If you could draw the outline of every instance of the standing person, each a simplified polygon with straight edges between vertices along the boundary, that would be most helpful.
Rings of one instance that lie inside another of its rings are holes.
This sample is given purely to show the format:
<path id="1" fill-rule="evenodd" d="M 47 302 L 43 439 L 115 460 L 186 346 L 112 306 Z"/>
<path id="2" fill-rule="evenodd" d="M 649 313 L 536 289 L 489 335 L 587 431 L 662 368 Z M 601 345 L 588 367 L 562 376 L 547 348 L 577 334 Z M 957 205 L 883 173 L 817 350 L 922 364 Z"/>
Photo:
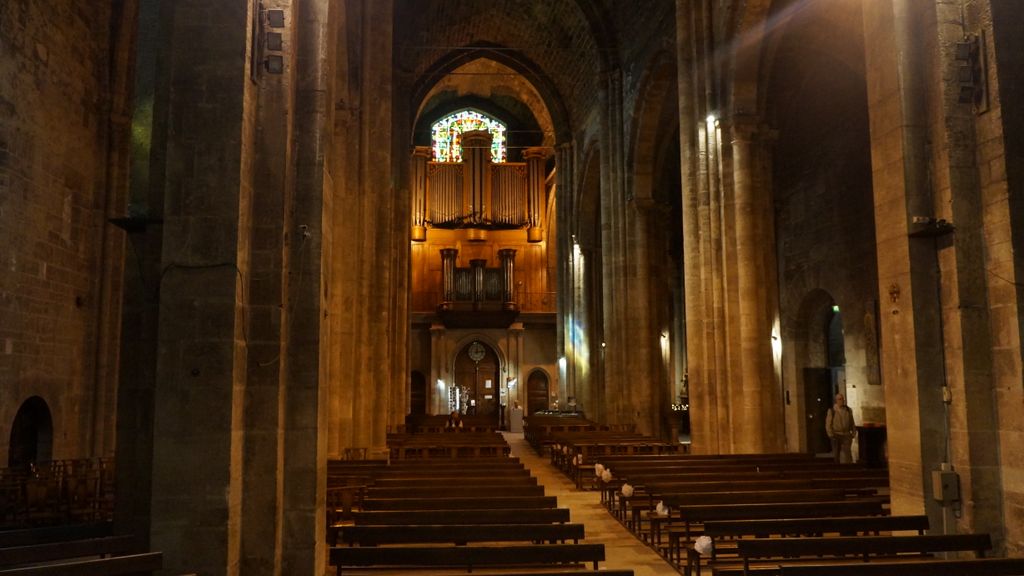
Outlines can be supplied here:
<path id="1" fill-rule="evenodd" d="M 825 424 L 827 433 L 832 443 L 834 460 L 839 463 L 849 463 L 853 462 L 851 449 L 853 440 L 857 433 L 852 411 L 846 404 L 845 396 L 841 392 L 835 396 L 835 403 L 828 411 Z"/>

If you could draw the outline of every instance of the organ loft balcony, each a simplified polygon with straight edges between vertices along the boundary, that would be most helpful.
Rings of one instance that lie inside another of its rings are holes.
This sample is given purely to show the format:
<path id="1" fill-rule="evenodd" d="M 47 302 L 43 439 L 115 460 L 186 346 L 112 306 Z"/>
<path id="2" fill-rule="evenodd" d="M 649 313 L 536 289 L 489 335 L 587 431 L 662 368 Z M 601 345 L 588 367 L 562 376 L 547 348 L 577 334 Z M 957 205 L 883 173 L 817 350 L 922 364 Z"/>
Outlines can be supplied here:
<path id="1" fill-rule="evenodd" d="M 555 312 L 554 282 L 556 263 L 553 258 L 554 218 L 547 218 L 553 207 L 553 179 L 545 171 L 546 150 L 539 148 L 526 149 L 522 154 L 523 162 L 494 161 L 491 154 L 491 136 L 485 131 L 470 131 L 460 134 L 464 154 L 456 161 L 433 161 L 430 147 L 417 147 L 412 154 L 411 187 L 413 202 L 411 229 L 412 303 L 414 322 L 440 322 L 449 328 L 506 328 L 515 321 L 553 322 Z"/>

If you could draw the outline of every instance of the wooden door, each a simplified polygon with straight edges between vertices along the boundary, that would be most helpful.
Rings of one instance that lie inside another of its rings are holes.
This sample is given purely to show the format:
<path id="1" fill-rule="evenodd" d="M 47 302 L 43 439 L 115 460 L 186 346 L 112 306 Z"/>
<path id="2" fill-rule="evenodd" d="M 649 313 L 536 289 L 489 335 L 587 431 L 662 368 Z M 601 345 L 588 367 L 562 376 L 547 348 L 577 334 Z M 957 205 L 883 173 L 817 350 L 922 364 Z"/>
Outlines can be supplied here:
<path id="1" fill-rule="evenodd" d="M 463 349 L 456 358 L 455 375 L 455 384 L 464 395 L 462 412 L 469 415 L 490 416 L 497 422 L 499 414 L 500 390 L 499 386 L 500 362 L 496 352 L 487 345 L 479 341 L 474 341 Z"/>
<path id="2" fill-rule="evenodd" d="M 537 370 L 530 374 L 527 384 L 527 415 L 532 414 L 538 411 L 547 410 L 549 406 L 549 382 L 547 376 L 541 371 Z"/>
<path id="3" fill-rule="evenodd" d="M 828 410 L 833 404 L 832 368 L 804 368 L 804 405 L 807 445 L 807 451 L 814 454 L 831 452 L 831 442 L 825 430 L 825 422 Z"/>

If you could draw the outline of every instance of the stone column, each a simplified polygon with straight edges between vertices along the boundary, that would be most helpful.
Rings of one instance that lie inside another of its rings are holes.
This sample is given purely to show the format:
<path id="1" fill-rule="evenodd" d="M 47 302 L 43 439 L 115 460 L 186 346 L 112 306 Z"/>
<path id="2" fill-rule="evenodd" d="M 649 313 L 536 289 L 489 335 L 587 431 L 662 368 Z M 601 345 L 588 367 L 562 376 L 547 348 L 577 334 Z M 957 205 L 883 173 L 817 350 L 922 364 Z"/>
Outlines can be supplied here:
<path id="1" fill-rule="evenodd" d="M 117 533 L 136 534 L 142 546 L 149 546 L 152 505 L 152 483 L 154 436 L 154 400 L 156 387 L 160 301 L 152 296 L 150 287 L 156 284 L 161 276 L 164 202 L 162 168 L 167 129 L 165 101 L 168 77 L 161 72 L 157 60 L 163 49 L 161 43 L 169 23 L 167 7 L 157 0 L 138 3 L 134 98 L 138 102 L 154 102 L 153 116 L 145 117 L 137 105 L 131 122 L 138 135 L 132 138 L 140 150 L 150 150 L 155 144 L 156 162 L 150 162 L 150 154 L 132 155 L 129 185 L 129 203 L 146 209 L 146 216 L 128 236 L 129 247 L 125 254 L 136 253 L 137 265 L 124 266 L 124 297 L 121 308 L 121 330 L 116 410 L 116 484 L 118 491 L 114 512 L 114 528 Z M 159 94 L 161 105 L 154 105 Z"/>
<path id="2" fill-rule="evenodd" d="M 890 3 L 865 3 L 864 10 L 866 61 L 880 297 L 881 301 L 881 358 L 887 415 L 889 468 L 893 514 L 928 514 L 932 527 L 942 526 L 941 510 L 930 496 L 930 473 L 944 460 L 942 387 L 943 383 L 942 341 L 939 319 L 935 254 L 930 242 L 909 239 L 910 223 L 914 215 L 930 215 L 932 208 L 927 174 L 925 109 L 919 104 L 924 100 L 923 72 L 927 65 L 922 53 L 921 33 L 913 23 L 928 21 L 923 4 L 907 0 L 894 0 Z"/>
<path id="3" fill-rule="evenodd" d="M 709 350 L 715 340 L 708 338 L 708 326 L 713 326 L 712 310 L 707 304 L 709 298 L 704 259 L 706 252 L 702 247 L 708 231 L 702 224 L 705 218 L 699 181 L 705 156 L 698 144 L 698 133 L 702 122 L 698 121 L 697 68 L 694 52 L 693 6 L 691 0 L 676 0 L 676 15 L 680 140 L 682 191 L 683 237 L 687 364 L 692 399 L 707 398 L 707 390 L 711 389 L 714 372 L 712 356 Z M 691 411 L 692 448 L 696 451 L 714 453 L 719 451 L 713 423 L 717 421 L 714 402 L 700 401 L 693 404 L 700 409 Z"/>
<path id="4" fill-rule="evenodd" d="M 286 277 L 283 255 L 286 235 L 291 223 L 286 208 L 294 200 L 294 178 L 292 150 L 295 81 L 294 74 L 295 41 L 294 29 L 296 18 L 290 0 L 273 0 L 264 4 L 265 9 L 281 11 L 285 16 L 283 26 L 264 31 L 282 35 L 282 48 L 276 55 L 288 58 L 281 74 L 262 73 L 257 89 L 256 121 L 258 125 L 254 148 L 253 210 L 251 279 L 246 292 L 251 296 L 248 326 L 249 364 L 245 407 L 246 445 L 243 465 L 242 542 L 241 574 L 280 574 L 283 503 L 280 497 L 285 475 L 282 464 L 283 448 L 280 433 L 283 428 L 282 361 L 283 324 L 289 316 L 282 306 L 282 290 Z"/>
<path id="5" fill-rule="evenodd" d="M 406 346 L 410 328 L 406 312 L 411 198 L 393 185 L 392 55 L 394 18 L 392 0 L 358 0 L 331 4 L 338 9 L 337 41 L 332 44 L 337 53 L 333 82 L 337 97 L 330 107 L 335 111 L 330 181 L 334 193 L 333 228 L 346 231 L 335 235 L 331 261 L 336 273 L 330 291 L 332 334 L 336 334 L 335 392 L 345 399 L 339 419 L 330 421 L 345 446 L 368 448 L 371 455 L 382 456 L 386 453 L 386 430 L 403 422 L 409 378 Z"/>
<path id="6" fill-rule="evenodd" d="M 653 323 L 651 276 L 649 221 L 653 202 L 648 199 L 634 198 L 628 205 L 628 285 L 627 307 L 622 318 L 625 342 L 629 343 L 626 366 L 629 379 L 622 384 L 629 397 L 629 415 L 637 425 L 637 432 L 658 437 L 663 435 L 661 416 L 663 407 L 660 402 L 661 392 L 667 384 L 661 365 L 659 341 L 660 331 Z"/>
<path id="7" fill-rule="evenodd" d="M 556 151 L 557 191 L 556 207 L 558 223 L 556 230 L 557 238 L 556 254 L 557 268 L 556 312 L 556 345 L 557 355 L 565 359 L 563 373 L 559 374 L 559 386 L 565 386 L 571 372 L 568 368 L 569 360 L 573 355 L 571 335 L 573 316 L 573 272 L 572 257 L 573 251 L 572 232 L 575 228 L 573 205 L 574 201 L 573 172 L 573 147 L 569 142 L 558 146 Z"/>
<path id="8" fill-rule="evenodd" d="M 161 104 L 154 109 L 154 118 L 169 125 L 160 142 L 154 141 L 155 160 L 161 167 L 164 212 L 162 270 L 157 280 L 160 300 L 153 442 L 151 548 L 164 552 L 164 569 L 169 573 L 240 574 L 245 389 L 248 363 L 245 284 L 250 276 L 250 244 L 254 85 L 249 78 L 250 2 L 213 4 L 199 0 L 182 0 L 166 6 L 161 18 L 167 23 L 164 84 L 158 92 Z M 273 477 L 260 489 L 275 490 Z"/>
<path id="9" fill-rule="evenodd" d="M 604 333 L 606 342 L 604 383 L 609 423 L 622 424 L 633 422 L 633 412 L 630 402 L 627 361 L 629 353 L 624 314 L 628 308 L 627 299 L 628 292 L 626 255 L 628 251 L 625 203 L 624 162 L 622 146 L 622 71 L 617 69 L 603 71 L 599 99 L 601 114 L 601 163 L 602 281 L 604 301 Z"/>
<path id="10" fill-rule="evenodd" d="M 775 415 L 768 410 L 775 405 L 774 376 L 771 352 L 771 322 L 766 305 L 769 295 L 765 282 L 768 277 L 765 265 L 767 250 L 774 250 L 774 240 L 764 235 L 764 225 L 760 221 L 764 216 L 758 196 L 765 195 L 765 191 L 756 189 L 754 169 L 755 165 L 753 137 L 757 126 L 751 121 L 740 121 L 732 124 L 732 169 L 735 200 L 735 252 L 738 263 L 737 285 L 739 297 L 738 313 L 740 344 L 738 351 L 742 377 L 742 388 L 731 396 L 730 403 L 738 408 L 738 418 L 733 422 L 737 435 L 734 447 L 740 452 L 757 452 L 781 449 L 781 435 L 774 431 L 782 425 L 772 425 L 771 420 Z"/>
<path id="11" fill-rule="evenodd" d="M 284 258 L 287 275 L 284 288 L 286 317 L 283 324 L 282 369 L 282 439 L 280 463 L 283 478 L 281 532 L 282 557 L 280 574 L 322 574 L 326 569 L 325 514 L 326 483 L 328 374 L 332 347 L 327 298 L 331 282 L 334 230 L 332 208 L 334 200 L 333 192 L 327 185 L 332 167 L 328 165 L 334 124 L 332 71 L 335 54 L 332 33 L 334 16 L 326 3 L 299 3 L 297 13 L 295 67 L 296 75 L 294 142 L 295 191 L 289 208 L 291 219 L 286 219 Z"/>

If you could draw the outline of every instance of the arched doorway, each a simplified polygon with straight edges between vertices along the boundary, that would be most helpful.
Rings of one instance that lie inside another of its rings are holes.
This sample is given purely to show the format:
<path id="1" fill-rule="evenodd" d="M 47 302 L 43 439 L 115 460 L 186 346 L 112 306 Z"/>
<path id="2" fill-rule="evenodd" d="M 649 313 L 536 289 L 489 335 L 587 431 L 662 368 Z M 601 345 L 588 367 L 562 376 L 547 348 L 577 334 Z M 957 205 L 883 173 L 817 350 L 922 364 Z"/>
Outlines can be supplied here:
<path id="1" fill-rule="evenodd" d="M 825 453 L 831 451 L 831 445 L 824 428 L 826 415 L 833 402 L 836 393 L 845 391 L 845 345 L 840 308 L 825 291 L 816 291 L 805 303 L 807 330 L 803 350 L 803 397 L 806 431 L 806 451 L 813 453 Z"/>
<path id="2" fill-rule="evenodd" d="M 12 468 L 23 467 L 35 462 L 48 461 L 52 459 L 53 426 L 51 414 L 47 404 L 43 399 L 37 396 L 33 396 L 26 400 L 19 409 L 12 425 L 9 448 L 9 457 L 8 466 Z"/>
<path id="3" fill-rule="evenodd" d="M 547 410 L 549 406 L 549 380 L 547 375 L 541 370 L 534 370 L 529 376 L 527 384 L 527 414 L 533 414 L 539 411 Z"/>
<path id="4" fill-rule="evenodd" d="M 460 410 L 466 415 L 491 416 L 497 421 L 499 414 L 499 381 L 500 361 L 496 352 L 488 345 L 475 339 L 460 351 L 455 362 L 455 379 L 454 383 L 460 394 Z"/>

